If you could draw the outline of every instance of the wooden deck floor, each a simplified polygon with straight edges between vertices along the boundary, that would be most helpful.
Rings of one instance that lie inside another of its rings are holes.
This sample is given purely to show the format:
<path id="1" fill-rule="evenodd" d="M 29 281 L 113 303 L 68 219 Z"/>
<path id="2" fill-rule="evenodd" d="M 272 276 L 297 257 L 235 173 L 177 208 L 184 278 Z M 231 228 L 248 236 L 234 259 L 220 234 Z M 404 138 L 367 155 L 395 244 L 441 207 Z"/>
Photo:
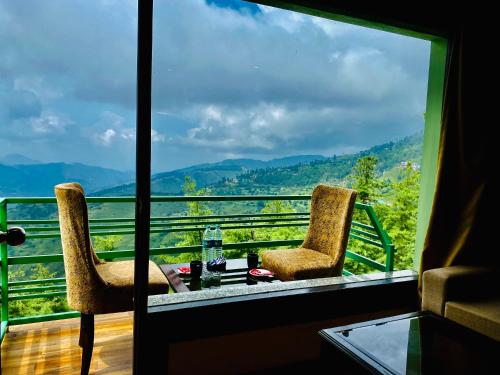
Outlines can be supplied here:
<path id="1" fill-rule="evenodd" d="M 78 345 L 79 329 L 79 319 L 68 319 L 56 321 L 15 326 L 10 327 L 2 345 L 2 375 L 48 374 L 80 374 L 81 349 Z M 96 316 L 94 350 L 90 374 L 132 374 L 132 353 L 133 313 L 111 314 Z"/>

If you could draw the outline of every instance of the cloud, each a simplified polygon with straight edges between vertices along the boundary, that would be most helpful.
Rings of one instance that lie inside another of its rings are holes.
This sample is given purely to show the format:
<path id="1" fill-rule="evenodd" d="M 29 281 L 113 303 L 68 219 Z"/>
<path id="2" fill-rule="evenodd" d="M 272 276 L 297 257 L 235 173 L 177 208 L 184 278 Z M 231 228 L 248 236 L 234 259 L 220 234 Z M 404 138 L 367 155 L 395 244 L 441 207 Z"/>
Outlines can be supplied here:
<path id="1" fill-rule="evenodd" d="M 127 127 L 126 120 L 123 116 L 109 110 L 105 110 L 100 115 L 97 121 L 91 126 L 89 126 L 86 132 L 87 137 L 93 139 L 96 144 L 107 147 L 111 146 L 114 141 L 118 139 L 128 143 L 135 140 L 135 134 L 132 129 Z"/>
<path id="2" fill-rule="evenodd" d="M 165 141 L 165 135 L 160 133 L 154 129 L 151 129 L 151 138 L 152 142 L 156 143 L 160 143 Z"/>
<path id="3" fill-rule="evenodd" d="M 261 101 L 296 106 L 323 106 L 333 104 L 354 105 L 378 101 L 382 96 L 387 100 L 425 95 L 425 80 L 414 79 L 411 73 L 402 68 L 399 60 L 394 58 L 393 46 L 399 48 L 398 39 L 388 33 L 374 32 L 385 35 L 374 40 L 372 32 L 350 25 L 345 32 L 332 37 L 333 32 L 325 33 L 325 23 L 339 24 L 328 20 L 319 20 L 303 15 L 274 9 L 251 17 L 230 10 L 205 7 L 194 1 L 171 1 L 178 12 L 173 18 L 169 7 L 158 4 L 156 18 L 167 21 L 158 23 L 155 41 L 155 61 L 154 100 L 156 107 L 162 110 L 176 111 L 180 107 L 212 104 L 241 106 L 252 105 Z M 408 40 L 406 49 L 410 55 L 417 56 L 427 64 L 425 42 Z M 409 86 L 416 90 L 407 91 Z"/>
<path id="4" fill-rule="evenodd" d="M 59 133 L 64 133 L 68 125 L 71 124 L 71 120 L 70 120 L 64 116 L 49 112 L 42 112 L 40 116 L 41 117 L 33 118 L 30 121 L 31 127 L 34 133 L 44 134 Z"/>
<path id="5" fill-rule="evenodd" d="M 9 95 L 8 100 L 3 101 L 0 94 L 0 102 L 4 108 L 0 108 L 0 138 L 9 143 L 1 143 L 7 146 L 12 143 L 32 141 L 42 142 L 49 138 L 54 139 L 59 139 L 64 138 L 67 134 L 67 130 L 74 124 L 70 117 L 63 113 L 49 109 L 43 110 L 39 102 L 33 94 L 26 91 L 15 90 Z M 14 147 L 13 151 L 17 151 Z"/>
<path id="6" fill-rule="evenodd" d="M 111 145 L 111 143 L 113 139 L 116 135 L 116 131 L 112 129 L 106 129 L 103 133 L 98 135 L 97 138 L 97 139 L 102 145 L 107 146 Z"/>
<path id="7" fill-rule="evenodd" d="M 136 140 L 135 139 L 135 129 L 130 128 L 126 128 L 121 131 L 120 137 L 125 140 L 130 141 Z"/>
<path id="8" fill-rule="evenodd" d="M 213 105 L 193 111 L 189 116 L 193 116 L 192 122 L 201 124 L 190 129 L 185 137 L 180 137 L 177 141 L 192 147 L 205 147 L 222 154 L 233 153 L 237 150 L 242 154 L 263 155 L 272 155 L 278 150 L 284 155 L 289 154 L 316 153 L 320 150 L 328 155 L 359 151 L 365 147 L 367 143 L 375 144 L 385 142 L 386 134 L 379 131 L 383 128 L 391 132 L 394 138 L 404 136 L 408 128 L 402 129 L 400 123 L 406 119 L 399 113 L 398 108 L 382 109 L 373 108 L 369 123 L 364 115 L 355 108 L 348 108 L 337 106 L 289 109 L 285 106 L 281 106 L 262 103 L 251 108 L 239 109 L 230 106 L 224 107 Z M 412 132 L 418 131 L 418 125 L 416 125 Z M 421 120 L 417 118 L 413 120 L 417 124 Z"/>
<path id="9" fill-rule="evenodd" d="M 159 163 L 164 170 L 192 163 L 211 161 L 231 155 L 266 158 L 302 153 L 320 153 L 328 155 L 361 149 L 418 131 L 423 125 L 429 51 L 428 42 L 268 7 L 230 0 L 171 0 L 155 2 L 153 73 L 153 127 L 151 138 L 155 146 L 153 157 L 170 163 Z M 48 2 L 26 1 L 0 1 L 0 119 L 6 152 L 24 151 L 30 156 L 41 160 L 73 158 L 78 161 L 125 169 L 132 169 L 135 149 L 136 41 L 137 6 L 134 0 L 71 1 L 55 0 Z M 21 143 L 23 138 L 36 139 L 40 146 L 27 148 Z"/>
<path id="10" fill-rule="evenodd" d="M 123 116 L 111 111 L 107 110 L 101 113 L 97 121 L 85 131 L 87 137 L 91 138 L 96 144 L 107 147 L 111 146 L 116 142 L 120 142 L 124 145 L 133 146 L 136 138 L 135 129 L 128 126 L 128 120 Z M 164 134 L 152 128 L 151 133 L 151 140 L 155 143 L 160 143 L 164 142 L 166 138 Z"/>

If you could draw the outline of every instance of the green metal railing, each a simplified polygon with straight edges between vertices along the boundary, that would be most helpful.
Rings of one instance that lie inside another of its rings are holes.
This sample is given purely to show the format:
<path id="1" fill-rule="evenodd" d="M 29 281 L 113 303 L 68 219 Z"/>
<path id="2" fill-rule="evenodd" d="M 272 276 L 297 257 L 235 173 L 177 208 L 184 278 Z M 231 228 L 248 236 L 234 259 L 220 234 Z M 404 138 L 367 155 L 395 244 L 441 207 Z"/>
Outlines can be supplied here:
<path id="1" fill-rule="evenodd" d="M 65 277 L 60 277 L 42 280 L 24 280 L 8 281 L 8 266 L 58 262 L 63 262 L 63 254 L 29 255 L 15 255 L 16 250 L 13 248 L 10 255 L 6 244 L 0 244 L 1 285 L 1 339 L 5 333 L 8 325 L 21 324 L 79 316 L 78 312 L 65 312 L 54 314 L 9 318 L 9 301 L 65 296 L 66 292 Z M 151 233 L 176 233 L 201 232 L 207 224 L 220 223 L 223 230 L 230 230 L 287 227 L 307 227 L 309 220 L 309 212 L 288 212 L 284 213 L 249 213 L 218 215 L 151 217 Z M 349 250 L 346 257 L 378 271 L 393 271 L 393 266 L 395 249 L 388 235 L 381 225 L 372 207 L 368 205 L 356 203 L 355 210 L 366 214 L 366 223 L 353 221 L 350 233 L 350 238 L 379 248 L 385 255 L 385 265 Z M 55 198 L 0 198 L 0 230 L 5 231 L 9 225 L 23 226 L 26 231 L 26 239 L 60 239 L 58 219 L 7 219 L 8 205 L 40 205 L 57 203 Z M 161 203 L 214 202 L 285 201 L 309 201 L 311 196 L 299 195 L 269 195 L 264 196 L 155 196 L 151 198 L 152 204 Z M 134 234 L 134 218 L 106 218 L 94 219 L 90 218 L 90 236 L 129 235 Z M 252 241 L 234 243 L 224 243 L 224 250 L 266 248 L 301 245 L 303 239 L 290 239 L 286 240 Z M 151 255 L 171 255 L 201 251 L 201 246 L 170 246 L 149 249 Z M 134 197 L 87 197 L 88 205 L 105 203 L 109 204 L 134 203 Z M 100 258 L 106 260 L 134 257 L 134 249 L 96 252 Z M 344 271 L 347 276 L 351 273 Z"/>

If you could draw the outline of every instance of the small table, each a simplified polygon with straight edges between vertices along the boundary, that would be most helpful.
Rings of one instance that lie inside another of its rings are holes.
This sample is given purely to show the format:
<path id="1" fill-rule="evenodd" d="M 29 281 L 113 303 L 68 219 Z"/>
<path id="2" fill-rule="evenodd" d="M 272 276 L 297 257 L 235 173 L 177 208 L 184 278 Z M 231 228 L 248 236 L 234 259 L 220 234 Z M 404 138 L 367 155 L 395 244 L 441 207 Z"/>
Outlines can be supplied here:
<path id="1" fill-rule="evenodd" d="M 260 283 L 272 283 L 281 282 L 277 279 L 271 277 L 268 281 L 258 281 L 248 276 L 247 259 L 228 259 L 226 265 L 226 271 L 221 273 L 221 287 L 225 287 L 235 285 L 254 285 Z M 190 267 L 189 263 L 183 263 L 181 264 L 170 264 L 160 265 L 160 268 L 167 278 L 172 289 L 176 293 L 193 291 L 202 289 L 200 280 L 191 280 L 190 276 L 181 275 L 176 271 L 180 267 Z"/>
<path id="2" fill-rule="evenodd" d="M 347 374 L 500 374 L 500 343 L 448 320 L 427 312 L 407 314 L 340 327 L 323 330 L 319 332 L 322 342 L 321 360 L 323 365 L 331 369 L 332 373 Z"/>

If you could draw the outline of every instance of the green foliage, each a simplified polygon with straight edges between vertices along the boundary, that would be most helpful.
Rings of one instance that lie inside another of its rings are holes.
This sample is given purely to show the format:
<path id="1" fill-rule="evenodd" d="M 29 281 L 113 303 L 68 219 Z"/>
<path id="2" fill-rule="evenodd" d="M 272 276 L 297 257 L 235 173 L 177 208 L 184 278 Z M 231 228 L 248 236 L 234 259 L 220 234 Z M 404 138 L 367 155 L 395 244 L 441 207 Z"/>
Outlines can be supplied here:
<path id="1" fill-rule="evenodd" d="M 242 229 L 232 230 L 224 230 L 224 243 L 235 243 L 255 241 L 266 241 L 279 239 L 283 240 L 292 239 L 298 239 L 303 237 L 305 232 L 305 228 L 295 227 L 277 227 L 273 228 Z M 259 212 L 268 214 L 279 213 L 291 213 L 296 212 L 294 208 L 290 202 L 280 201 L 268 201 Z M 174 246 L 185 246 L 200 245 L 202 233 L 201 232 L 186 232 L 178 236 L 178 240 Z M 185 253 L 173 256 L 164 255 L 160 256 L 161 260 L 170 263 L 186 263 L 196 259 L 200 259 L 200 253 Z M 213 213 L 203 202 L 193 202 L 188 204 L 188 216 L 204 216 Z M 204 189 L 196 189 L 196 180 L 187 177 L 183 190 L 186 195 L 202 195 L 207 191 Z M 224 256 L 228 259 L 242 258 L 248 251 L 244 249 L 239 250 L 224 250 Z M 272 216 L 269 219 L 269 223 L 273 223 Z M 257 252 L 266 249 L 253 249 Z M 196 205 L 191 203 L 197 203 Z"/>
<path id="2" fill-rule="evenodd" d="M 377 205 L 376 208 L 377 213 L 381 220 L 383 226 L 388 232 L 396 246 L 395 269 L 405 269 L 410 268 L 413 264 L 413 257 L 415 245 L 418 205 L 418 197 L 420 182 L 420 171 L 412 169 L 411 162 L 408 166 L 400 172 L 398 181 L 393 184 L 391 197 L 387 199 L 387 203 L 383 205 Z"/>
<path id="3" fill-rule="evenodd" d="M 200 231 L 192 232 L 185 232 L 181 235 L 176 237 L 178 239 L 174 246 L 192 246 L 201 244 L 203 234 L 201 228 Z M 192 252 L 194 253 L 185 253 L 173 256 L 171 255 L 163 255 L 159 256 L 161 260 L 167 263 L 187 263 L 193 260 L 201 260 L 201 254 Z M 204 202 L 187 202 L 187 216 L 191 217 L 198 216 L 207 216 L 212 214 L 212 212 Z M 186 176 L 182 190 L 185 196 L 202 196 L 207 194 L 207 189 L 203 188 L 201 189 L 197 189 L 196 182 L 192 177 Z M 188 224 L 192 221 L 187 221 L 186 224 Z"/>
<path id="4" fill-rule="evenodd" d="M 224 231 L 224 240 L 228 242 L 239 242 L 262 241 L 278 240 L 301 239 L 305 233 L 305 229 L 300 227 L 273 227 L 269 228 L 262 228 Z M 291 213 L 296 212 L 294 208 L 290 202 L 282 201 L 268 201 L 260 211 L 262 213 L 270 214 L 277 213 Z M 225 256 L 228 258 L 240 258 L 246 254 L 248 250 L 234 250 L 232 251 L 225 251 Z M 265 248 L 256 248 L 251 251 L 260 252 L 269 249 Z M 269 219 L 269 224 L 274 224 L 272 215 Z"/>
<path id="5" fill-rule="evenodd" d="M 305 233 L 305 229 L 298 227 L 277 227 L 273 228 L 265 228 L 256 230 L 257 234 L 256 237 L 258 241 L 281 240 L 297 239 L 303 237 Z M 265 205 L 261 212 L 262 213 L 270 214 L 277 213 L 291 213 L 296 212 L 290 202 L 282 201 L 268 201 Z M 272 221 L 269 223 L 273 223 Z"/>
<path id="6" fill-rule="evenodd" d="M 391 170 L 398 167 L 401 161 L 406 160 L 416 163 L 421 163 L 422 139 L 422 132 L 397 141 L 374 146 L 367 150 L 355 154 L 335 155 L 324 160 L 319 160 L 287 166 L 268 168 L 250 169 L 232 179 L 221 180 L 210 185 L 218 194 L 262 194 L 310 193 L 311 188 L 321 183 L 343 186 L 347 186 L 352 181 L 351 172 L 357 161 L 363 157 L 371 156 L 377 158 L 376 172 L 378 176 L 389 172 L 389 178 Z"/>
<path id="7" fill-rule="evenodd" d="M 374 202 L 377 195 L 377 192 L 381 185 L 379 181 L 376 178 L 376 172 L 377 158 L 373 156 L 366 156 L 358 159 L 351 173 L 351 178 L 353 181 L 352 186 L 358 193 L 357 199 L 363 203 L 368 204 Z"/>
<path id="8" fill-rule="evenodd" d="M 394 269 L 407 269 L 412 267 L 415 248 L 416 229 L 418 206 L 418 198 L 420 178 L 420 172 L 413 169 L 413 164 L 408 162 L 406 167 L 398 171 L 396 179 L 387 186 L 380 181 L 371 181 L 367 179 L 366 186 L 376 186 L 372 194 L 381 198 L 379 202 L 375 204 L 374 208 L 383 227 L 388 233 L 395 245 L 396 251 L 394 265 Z M 385 255 L 379 248 L 351 239 L 348 248 L 358 253 L 381 263 L 385 263 Z M 367 266 L 354 262 L 348 261 L 345 266 L 350 272 L 361 273 L 370 271 Z M 367 223 L 366 219 L 357 214 L 355 220 Z M 381 187 L 384 187 L 385 191 L 381 193 Z M 369 178 L 376 179 L 372 174 Z"/>
<path id="9" fill-rule="evenodd" d="M 97 236 L 93 237 L 93 246 L 96 252 L 97 251 L 109 251 L 117 249 L 119 245 L 123 238 L 122 236 L 114 235 L 111 235 L 107 236 Z"/>
<path id="10" fill-rule="evenodd" d="M 196 182 L 192 177 L 186 175 L 184 184 L 182 189 L 184 196 L 202 196 L 207 195 L 209 191 L 207 188 L 203 188 L 197 189 Z M 188 216 L 196 216 L 209 215 L 213 212 L 202 202 L 187 202 L 188 210 Z"/>
<path id="11" fill-rule="evenodd" d="M 14 318 L 17 317 L 39 315 L 63 312 L 69 309 L 65 297 L 52 297 L 50 298 L 43 298 L 9 301 L 9 309 L 10 317 Z M 36 264 L 31 267 L 28 273 L 30 276 L 26 278 L 26 270 L 22 268 L 9 271 L 9 281 L 26 280 L 41 280 L 50 279 L 56 277 L 55 273 L 51 273 L 48 269 L 41 264 Z"/>
<path id="12" fill-rule="evenodd" d="M 204 202 L 187 202 L 187 216 L 191 217 L 202 216 L 207 216 L 212 214 L 212 212 L 207 206 Z M 185 176 L 185 182 L 182 189 L 184 195 L 189 196 L 202 196 L 207 194 L 207 189 L 205 188 L 197 189 L 195 180 L 189 176 Z M 202 230 L 195 232 L 187 232 L 183 235 L 181 240 L 175 246 L 185 246 L 200 245 L 202 238 Z M 189 223 L 190 221 L 186 222 Z"/>
<path id="13" fill-rule="evenodd" d="M 191 262 L 193 260 L 201 260 L 201 253 L 197 252 L 188 252 L 190 253 L 185 253 L 174 255 L 159 255 L 158 258 L 159 258 L 161 263 L 164 264 L 168 264 L 187 263 Z"/>

